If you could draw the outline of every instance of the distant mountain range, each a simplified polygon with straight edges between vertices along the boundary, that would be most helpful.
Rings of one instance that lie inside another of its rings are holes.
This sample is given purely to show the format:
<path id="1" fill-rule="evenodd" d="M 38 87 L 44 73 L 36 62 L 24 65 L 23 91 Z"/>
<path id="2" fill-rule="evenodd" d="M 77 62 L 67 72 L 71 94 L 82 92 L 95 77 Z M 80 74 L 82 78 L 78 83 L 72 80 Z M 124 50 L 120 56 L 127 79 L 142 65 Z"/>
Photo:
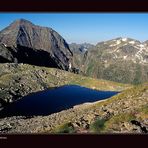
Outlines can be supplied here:
<path id="1" fill-rule="evenodd" d="M 81 65 L 83 61 L 83 59 L 85 52 L 95 47 L 94 45 L 87 43 L 78 44 L 74 43 L 70 43 L 72 44 L 69 44 L 69 46 L 72 52 L 73 52 L 73 56 L 74 66 L 78 68 L 76 69 L 79 69 L 79 73 L 80 71 L 83 72 L 80 70 L 81 66 Z"/>
<path id="2" fill-rule="evenodd" d="M 117 38 L 115 39 L 103 42 L 99 42 L 95 47 L 91 49 L 86 51 L 83 56 L 81 61 L 84 61 L 80 64 L 81 66 L 80 68 L 82 72 L 88 76 L 110 80 L 118 82 L 127 83 L 131 83 L 136 84 L 148 81 L 148 46 L 147 41 L 143 43 L 139 41 L 129 38 Z"/>
<path id="3" fill-rule="evenodd" d="M 33 65 L 43 66 L 48 67 L 53 67 L 73 72 L 80 73 L 87 76 L 109 80 L 118 82 L 127 83 L 138 84 L 143 82 L 148 81 L 148 40 L 142 43 L 134 39 L 128 38 L 118 38 L 111 40 L 97 43 L 97 45 L 93 45 L 88 43 L 80 44 L 73 43 L 69 44 L 60 36 L 57 32 L 50 28 L 38 26 L 24 19 L 20 19 L 15 21 L 7 27 L 0 32 L 0 62 L 3 63 L 9 62 L 10 63 L 27 63 Z"/>
<path id="4" fill-rule="evenodd" d="M 83 53 L 88 50 L 93 48 L 94 46 L 94 45 L 87 43 L 78 44 L 74 43 L 70 43 L 72 44 L 69 44 L 70 49 L 75 53 L 79 53 L 79 54 Z"/>

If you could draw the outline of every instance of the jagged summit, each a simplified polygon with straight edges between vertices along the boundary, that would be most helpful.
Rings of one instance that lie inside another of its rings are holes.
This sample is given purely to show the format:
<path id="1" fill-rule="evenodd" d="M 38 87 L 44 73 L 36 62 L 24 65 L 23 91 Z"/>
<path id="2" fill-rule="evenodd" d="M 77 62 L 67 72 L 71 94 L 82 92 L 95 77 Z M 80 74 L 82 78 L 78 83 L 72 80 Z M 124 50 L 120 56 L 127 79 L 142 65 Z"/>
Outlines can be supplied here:
<path id="1" fill-rule="evenodd" d="M 31 26 L 37 28 L 45 28 L 49 30 L 53 31 L 53 29 L 49 27 L 40 26 L 35 24 L 28 20 L 21 18 L 19 19 L 18 19 L 12 22 L 9 26 L 18 27 L 20 27 L 24 25 L 27 26 Z"/>
<path id="2" fill-rule="evenodd" d="M 25 46 L 37 49 L 46 49 L 51 48 L 51 44 L 50 43 L 52 39 L 53 36 L 57 37 L 58 39 L 61 38 L 62 38 L 57 32 L 48 27 L 44 27 L 36 25 L 29 21 L 24 19 L 18 19 L 13 22 L 7 27 L 0 32 L 0 42 L 7 44 L 9 46 L 16 46 L 18 45 Z"/>
<path id="3" fill-rule="evenodd" d="M 24 19 L 20 19 L 16 20 L 7 27 L 0 32 L 0 43 L 5 45 L 6 46 L 11 48 L 15 48 L 15 55 L 21 55 L 15 59 L 21 59 L 21 63 L 22 62 L 24 62 L 22 59 L 25 59 L 26 62 L 28 58 L 27 56 L 29 56 L 33 63 L 37 63 L 30 57 L 35 57 L 35 55 L 40 55 L 39 54 L 41 50 L 44 58 L 44 56 L 43 52 L 45 52 L 47 58 L 45 62 L 42 63 L 58 63 L 53 66 L 54 67 L 61 67 L 61 69 L 68 69 L 68 68 L 71 63 L 72 66 L 72 58 L 73 54 L 70 49 L 67 43 L 57 32 L 50 28 L 36 25 L 29 21 Z M 39 53 L 37 54 L 36 50 L 39 50 Z M 30 48 L 28 49 L 23 49 L 25 48 Z M 36 56 L 37 58 L 38 60 L 38 56 Z M 23 56 L 26 55 L 26 57 Z"/>
<path id="4" fill-rule="evenodd" d="M 117 44 L 123 43 L 121 44 L 127 43 L 136 44 L 134 43 L 141 44 L 142 44 L 140 41 L 132 38 L 126 37 L 119 37 L 105 41 L 96 43 L 98 44 L 96 45 L 100 45 L 100 43 L 103 44 L 103 43 L 108 44 L 110 43 L 111 45 L 114 41 L 114 43 L 117 42 Z"/>
<path id="5" fill-rule="evenodd" d="M 21 18 L 19 19 L 18 19 L 12 22 L 10 25 L 16 25 L 27 24 L 34 25 L 31 21 Z"/>

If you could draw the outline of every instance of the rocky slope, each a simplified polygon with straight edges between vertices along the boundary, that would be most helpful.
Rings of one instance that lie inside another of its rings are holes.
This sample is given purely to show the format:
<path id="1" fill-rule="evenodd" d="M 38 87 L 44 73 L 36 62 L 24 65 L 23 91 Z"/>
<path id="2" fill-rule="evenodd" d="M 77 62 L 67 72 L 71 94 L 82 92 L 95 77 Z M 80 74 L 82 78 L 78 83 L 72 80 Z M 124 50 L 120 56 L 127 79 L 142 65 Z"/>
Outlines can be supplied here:
<path id="1" fill-rule="evenodd" d="M 70 69 L 73 65 L 73 61 L 72 60 L 73 54 L 69 48 L 68 44 L 66 42 L 57 32 L 50 28 L 38 26 L 28 21 L 23 19 L 19 19 L 10 24 L 10 25 L 1 31 L 0 32 L 0 62 L 4 62 L 27 63 L 35 65 L 43 66 L 54 67 L 66 70 Z"/>
<path id="2" fill-rule="evenodd" d="M 129 85 L 125 85 L 109 81 L 102 80 L 98 80 L 86 77 L 61 70 L 52 68 L 33 66 L 25 64 L 9 63 L 10 64 L 6 63 L 4 64 L 0 64 L 0 108 L 8 103 L 10 103 L 30 93 L 35 92 L 49 88 L 56 87 L 67 84 L 75 84 L 84 86 L 90 88 L 101 90 L 113 90 L 118 91 L 123 90 L 131 86 Z"/>
<path id="3" fill-rule="evenodd" d="M 30 118 L 24 117 L 12 117 L 0 119 L 0 132 L 3 133 L 61 133 L 79 133 L 83 134 L 87 133 L 91 134 L 94 133 L 98 134 L 103 133 L 142 133 L 148 133 L 148 105 L 147 107 L 148 101 L 148 84 L 147 83 L 128 89 L 117 95 L 105 101 L 92 103 L 93 104 L 86 104 L 77 106 L 71 109 L 67 110 L 47 116 L 38 116 Z"/>
<path id="4" fill-rule="evenodd" d="M 78 44 L 76 43 L 72 43 L 70 44 L 69 45 L 69 46 L 72 52 L 77 53 L 83 53 L 88 50 L 93 48 L 94 46 L 94 45 L 87 43 Z"/>
<path id="5" fill-rule="evenodd" d="M 81 68 L 83 61 L 84 55 L 86 51 L 95 47 L 94 45 L 87 43 L 80 44 L 72 43 L 70 44 L 69 45 L 69 46 L 71 50 L 73 53 L 73 58 L 75 66 L 78 70 L 79 73 L 82 73 Z"/>
<path id="6" fill-rule="evenodd" d="M 115 39 L 98 43 L 94 49 L 88 50 L 85 54 L 83 59 L 83 63 L 81 67 L 81 71 L 82 71 L 87 75 L 92 77 L 105 79 L 123 83 L 130 83 L 137 84 L 148 81 L 148 47 L 146 43 L 147 42 L 142 43 L 139 41 L 133 39 L 127 38 L 117 38 Z"/>

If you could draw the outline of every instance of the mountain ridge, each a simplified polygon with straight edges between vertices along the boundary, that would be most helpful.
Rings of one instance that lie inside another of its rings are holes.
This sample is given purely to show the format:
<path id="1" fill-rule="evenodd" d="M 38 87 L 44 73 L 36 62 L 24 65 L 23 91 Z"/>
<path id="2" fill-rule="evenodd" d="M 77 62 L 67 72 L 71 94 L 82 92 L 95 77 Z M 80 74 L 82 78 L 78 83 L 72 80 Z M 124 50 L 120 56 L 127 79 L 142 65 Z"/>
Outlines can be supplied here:
<path id="1" fill-rule="evenodd" d="M 88 76 L 90 76 L 96 78 L 101 78 L 118 82 L 125 83 L 131 83 L 136 84 L 148 81 L 148 75 L 147 70 L 148 72 L 148 65 L 147 67 L 148 61 L 148 49 L 147 45 L 140 43 L 140 42 L 130 38 L 117 38 L 115 39 L 109 40 L 105 42 L 99 42 L 94 48 L 87 51 L 82 58 L 81 61 L 83 61 L 81 65 L 81 71 Z"/>
<path id="2" fill-rule="evenodd" d="M 20 54 L 24 56 L 24 60 L 28 61 L 27 60 L 27 56 L 28 57 L 32 58 L 36 53 L 36 49 L 38 51 L 42 51 L 47 53 L 49 57 L 46 62 L 48 62 L 51 67 L 55 67 L 59 68 L 60 67 L 61 69 L 68 70 L 70 64 L 73 65 L 73 61 L 72 60 L 73 54 L 70 49 L 67 42 L 55 31 L 52 29 L 47 27 L 43 27 L 35 25 L 29 21 L 22 19 L 18 19 L 20 20 L 17 20 L 12 23 L 7 27 L 0 32 L 0 43 L 4 45 L 8 50 L 9 51 L 11 51 L 11 56 L 14 56 L 17 60 L 17 62 L 19 62 L 18 58 L 15 57 L 15 55 Z M 50 60 L 53 60 L 55 64 L 54 65 L 50 64 Z M 28 47 L 32 53 L 28 53 Z M 14 60 L 10 62 L 15 62 Z M 22 48 L 21 50 L 19 49 Z"/>

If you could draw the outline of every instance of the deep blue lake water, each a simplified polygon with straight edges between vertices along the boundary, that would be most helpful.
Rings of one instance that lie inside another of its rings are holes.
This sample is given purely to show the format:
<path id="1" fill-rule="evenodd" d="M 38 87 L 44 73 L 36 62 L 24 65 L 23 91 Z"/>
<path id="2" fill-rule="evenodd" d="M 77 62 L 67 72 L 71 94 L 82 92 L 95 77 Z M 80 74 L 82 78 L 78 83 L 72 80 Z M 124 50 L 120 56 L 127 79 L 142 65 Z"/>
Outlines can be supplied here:
<path id="1" fill-rule="evenodd" d="M 110 97 L 117 94 L 119 92 L 107 91 L 98 91 L 91 89 L 83 87 L 76 85 L 67 85 L 56 88 L 47 90 L 46 90 L 30 94 L 31 95 L 26 96 L 19 100 L 15 102 L 14 102 L 6 107 L 1 111 L 0 112 L 0 117 L 17 116 L 26 116 L 43 115 L 47 115 L 61 111 L 67 109 L 71 108 L 76 105 L 83 104 L 81 103 L 93 102 L 109 98 Z"/>

